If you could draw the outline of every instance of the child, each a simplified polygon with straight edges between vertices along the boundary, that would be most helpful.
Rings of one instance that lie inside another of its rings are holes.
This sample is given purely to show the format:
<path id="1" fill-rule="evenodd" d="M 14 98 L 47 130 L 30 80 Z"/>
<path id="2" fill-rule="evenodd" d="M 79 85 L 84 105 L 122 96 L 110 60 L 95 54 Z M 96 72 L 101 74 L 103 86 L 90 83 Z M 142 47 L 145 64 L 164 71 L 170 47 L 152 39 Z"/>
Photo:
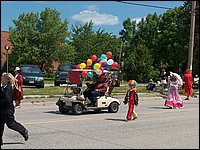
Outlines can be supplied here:
<path id="1" fill-rule="evenodd" d="M 170 107 L 170 108 L 174 108 L 178 109 L 182 107 L 183 107 L 184 103 L 183 105 L 183 101 L 178 92 L 178 88 L 182 86 L 181 85 L 178 81 L 178 79 L 172 72 L 171 75 L 170 80 L 171 80 L 169 89 L 168 94 L 167 100 L 165 101 L 164 105 Z"/>
<path id="2" fill-rule="evenodd" d="M 152 79 L 150 79 L 147 86 L 146 87 L 147 90 L 155 91 L 155 89 L 156 85 L 154 84 Z"/>
<path id="3" fill-rule="evenodd" d="M 126 119 L 127 117 L 127 121 L 133 120 L 137 118 L 137 114 L 134 109 L 134 105 L 137 106 L 138 106 L 138 96 L 136 86 L 137 86 L 137 82 L 134 80 L 129 80 L 128 84 L 130 88 L 127 92 L 127 93 L 123 102 L 124 102 L 125 106 L 128 102 L 128 108 L 129 106 L 128 110 L 127 115 Z"/>

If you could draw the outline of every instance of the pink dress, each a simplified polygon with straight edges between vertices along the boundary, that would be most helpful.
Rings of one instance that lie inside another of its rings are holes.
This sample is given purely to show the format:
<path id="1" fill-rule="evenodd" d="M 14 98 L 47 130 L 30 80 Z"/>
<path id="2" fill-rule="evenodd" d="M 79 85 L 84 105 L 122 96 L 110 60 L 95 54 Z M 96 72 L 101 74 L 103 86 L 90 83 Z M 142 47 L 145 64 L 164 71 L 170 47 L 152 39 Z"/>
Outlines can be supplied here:
<path id="1" fill-rule="evenodd" d="M 178 92 L 178 89 L 181 85 L 177 82 L 179 81 L 172 81 L 170 84 L 170 88 L 169 88 L 167 100 L 166 99 L 164 105 L 172 108 L 177 108 L 177 109 L 182 107 L 184 106 L 183 101 Z"/>

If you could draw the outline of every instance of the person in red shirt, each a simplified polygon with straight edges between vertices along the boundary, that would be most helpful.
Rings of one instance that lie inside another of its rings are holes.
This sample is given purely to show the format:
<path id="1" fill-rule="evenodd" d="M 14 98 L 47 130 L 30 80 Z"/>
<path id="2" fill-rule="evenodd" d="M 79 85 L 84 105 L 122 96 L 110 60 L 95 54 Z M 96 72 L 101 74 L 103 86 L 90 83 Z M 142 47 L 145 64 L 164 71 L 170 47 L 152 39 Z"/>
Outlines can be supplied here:
<path id="1" fill-rule="evenodd" d="M 100 96 L 104 96 L 107 90 L 108 86 L 108 82 L 107 82 L 105 74 L 101 74 L 103 75 L 100 75 L 98 83 L 96 84 L 95 85 L 94 89 L 92 90 L 89 96 L 89 99 L 92 103 L 94 107 L 96 105 L 97 97 Z"/>
<path id="2" fill-rule="evenodd" d="M 190 95 L 192 98 L 192 90 L 193 78 L 191 72 L 190 74 L 190 70 L 186 70 L 184 76 L 183 75 L 183 80 L 185 92 L 185 96 L 186 96 L 188 97 L 184 100 L 189 100 Z"/>
<path id="3" fill-rule="evenodd" d="M 125 121 L 128 121 L 133 120 L 137 118 L 137 114 L 134 109 L 134 106 L 138 106 L 138 96 L 136 86 L 137 88 L 137 82 L 134 80 L 129 80 L 128 84 L 130 88 L 127 92 L 126 97 L 125 95 L 125 100 L 123 101 L 125 105 L 128 103 L 128 108 L 127 117 L 126 115 L 127 120 Z"/>
<path id="4" fill-rule="evenodd" d="M 23 91 L 22 87 L 23 81 L 23 77 L 20 71 L 20 68 L 18 67 L 16 67 L 14 71 L 15 75 L 15 82 L 14 86 L 15 84 L 14 93 L 15 107 L 16 108 L 20 108 L 21 101 L 23 100 Z"/>

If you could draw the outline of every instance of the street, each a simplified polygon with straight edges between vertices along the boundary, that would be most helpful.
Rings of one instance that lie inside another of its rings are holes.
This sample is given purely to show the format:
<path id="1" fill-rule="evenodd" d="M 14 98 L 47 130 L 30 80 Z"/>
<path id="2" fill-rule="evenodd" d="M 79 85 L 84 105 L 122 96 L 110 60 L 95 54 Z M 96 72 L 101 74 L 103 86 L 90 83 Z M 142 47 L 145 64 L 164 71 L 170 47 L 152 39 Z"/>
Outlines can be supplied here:
<path id="1" fill-rule="evenodd" d="M 199 149 L 199 98 L 193 98 L 188 101 L 184 101 L 184 108 L 178 109 L 169 109 L 163 106 L 165 99 L 153 97 L 141 97 L 140 99 L 139 106 L 135 108 L 138 115 L 137 119 L 129 122 L 125 122 L 125 119 L 128 106 L 121 103 L 119 111 L 116 113 L 109 113 L 105 110 L 98 112 L 91 111 L 86 112 L 82 115 L 62 114 L 58 111 L 58 107 L 55 104 L 57 98 L 49 98 L 47 103 L 45 98 L 42 103 L 34 99 L 27 99 L 28 103 L 22 103 L 22 107 L 20 109 L 16 109 L 16 120 L 29 129 L 29 140 L 25 142 L 22 136 L 18 133 L 5 127 L 4 138 L 3 136 L 4 144 L 1 149 L 92 149 L 90 148 L 97 149 Z M 121 102 L 123 101 L 123 96 L 119 97 Z M 34 100 L 34 104 L 30 102 Z M 186 97 L 182 96 L 183 100 Z"/>

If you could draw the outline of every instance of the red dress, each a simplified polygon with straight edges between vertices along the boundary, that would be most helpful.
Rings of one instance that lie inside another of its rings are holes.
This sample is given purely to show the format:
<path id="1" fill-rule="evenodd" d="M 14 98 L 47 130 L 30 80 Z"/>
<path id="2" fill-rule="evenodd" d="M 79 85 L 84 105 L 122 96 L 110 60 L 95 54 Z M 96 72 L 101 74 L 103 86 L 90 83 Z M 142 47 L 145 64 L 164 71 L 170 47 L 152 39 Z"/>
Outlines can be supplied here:
<path id="1" fill-rule="evenodd" d="M 192 98 L 192 87 L 193 79 L 192 75 L 189 70 L 186 70 L 183 78 L 185 92 L 185 96 L 189 97 L 190 95 Z"/>
<path id="2" fill-rule="evenodd" d="M 17 88 L 14 88 L 14 100 L 18 102 L 19 105 L 22 99 L 23 101 L 23 91 L 22 86 L 23 82 L 23 78 L 22 74 L 18 73 L 15 78 L 19 81 L 17 82 L 18 86 L 18 90 Z"/>

